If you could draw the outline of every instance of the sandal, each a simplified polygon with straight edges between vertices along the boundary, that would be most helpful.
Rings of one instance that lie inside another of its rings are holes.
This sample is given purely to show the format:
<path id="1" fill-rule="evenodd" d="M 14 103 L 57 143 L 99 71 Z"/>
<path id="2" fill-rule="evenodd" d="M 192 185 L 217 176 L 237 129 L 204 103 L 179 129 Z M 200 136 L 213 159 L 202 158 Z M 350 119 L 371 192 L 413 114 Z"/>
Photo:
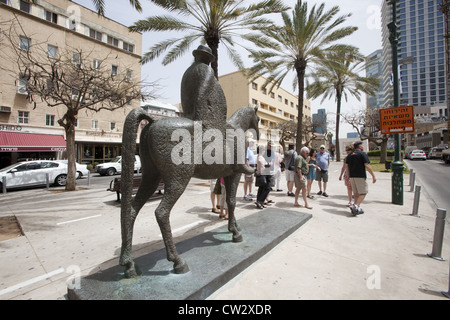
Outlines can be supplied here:
<path id="1" fill-rule="evenodd" d="M 312 199 L 316 198 L 315 197 L 310 195 L 307 195 L 307 198 Z"/>
<path id="2" fill-rule="evenodd" d="M 352 207 L 352 203 L 350 201 L 347 205 L 347 207 Z"/>
<path id="3" fill-rule="evenodd" d="M 309 206 L 304 207 L 308 209 L 313 209 L 313 207 Z"/>
<path id="4" fill-rule="evenodd" d="M 220 213 L 216 208 L 212 208 L 211 212 L 216 213 L 216 214 Z"/>
<path id="5" fill-rule="evenodd" d="M 298 204 L 294 204 L 294 207 L 303 207 L 303 205 Z"/>

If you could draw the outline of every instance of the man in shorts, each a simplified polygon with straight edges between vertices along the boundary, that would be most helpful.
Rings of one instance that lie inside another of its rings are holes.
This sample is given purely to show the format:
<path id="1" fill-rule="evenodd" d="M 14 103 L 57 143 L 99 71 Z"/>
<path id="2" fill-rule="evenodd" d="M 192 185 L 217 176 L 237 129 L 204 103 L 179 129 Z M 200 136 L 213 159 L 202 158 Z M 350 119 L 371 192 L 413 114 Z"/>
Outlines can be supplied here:
<path id="1" fill-rule="evenodd" d="M 319 170 L 316 171 L 316 181 L 318 181 L 319 191 L 316 195 L 323 195 L 324 197 L 328 197 L 328 193 L 327 195 L 326 191 L 328 179 L 328 169 L 330 160 L 330 156 L 328 152 L 325 151 L 325 145 L 321 145 L 320 148 L 320 152 L 316 154 L 316 159 Z M 322 186 L 322 181 L 323 183 L 323 189 Z"/>
<path id="2" fill-rule="evenodd" d="M 354 151 L 347 155 L 346 160 L 346 164 L 349 173 L 350 181 L 354 196 L 354 204 L 350 208 L 353 216 L 365 213 L 360 207 L 368 192 L 368 185 L 366 181 L 367 176 L 366 174 L 366 170 L 372 175 L 372 179 L 374 184 L 376 182 L 376 178 L 372 169 L 370 165 L 370 161 L 367 155 L 363 150 L 363 143 L 360 141 L 354 143 Z"/>
<path id="3" fill-rule="evenodd" d="M 286 178 L 288 192 L 287 193 L 288 196 L 294 196 L 293 190 L 295 177 L 295 160 L 297 156 L 297 152 L 294 149 L 294 143 L 290 143 L 287 150 L 284 155 L 285 170 L 285 174 Z"/>
<path id="4" fill-rule="evenodd" d="M 301 206 L 298 202 L 298 198 L 301 190 L 303 201 L 304 199 L 305 208 L 312 209 L 312 207 L 308 205 L 306 194 L 306 179 L 309 169 L 306 159 L 309 153 L 308 147 L 303 147 L 300 151 L 300 155 L 297 156 L 295 162 L 296 173 L 295 174 L 295 188 L 296 186 L 295 195 L 295 199 L 294 206 L 301 207 Z"/>

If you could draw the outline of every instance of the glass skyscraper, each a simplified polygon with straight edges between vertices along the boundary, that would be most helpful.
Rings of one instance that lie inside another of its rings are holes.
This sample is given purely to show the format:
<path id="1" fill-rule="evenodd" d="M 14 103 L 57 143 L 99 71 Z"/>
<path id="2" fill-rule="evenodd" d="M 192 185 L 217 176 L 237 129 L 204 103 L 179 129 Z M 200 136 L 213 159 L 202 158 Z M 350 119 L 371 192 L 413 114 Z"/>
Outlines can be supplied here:
<path id="1" fill-rule="evenodd" d="M 399 35 L 398 50 L 400 77 L 400 105 L 428 106 L 441 105 L 446 105 L 445 49 L 444 30 L 444 16 L 440 9 L 441 0 L 397 0 L 397 22 Z M 383 71 L 384 107 L 393 107 L 393 88 L 391 84 L 392 63 L 391 50 L 391 45 L 389 41 L 389 31 L 386 25 L 392 21 L 392 6 L 383 0 L 382 9 L 382 31 L 383 53 Z"/>

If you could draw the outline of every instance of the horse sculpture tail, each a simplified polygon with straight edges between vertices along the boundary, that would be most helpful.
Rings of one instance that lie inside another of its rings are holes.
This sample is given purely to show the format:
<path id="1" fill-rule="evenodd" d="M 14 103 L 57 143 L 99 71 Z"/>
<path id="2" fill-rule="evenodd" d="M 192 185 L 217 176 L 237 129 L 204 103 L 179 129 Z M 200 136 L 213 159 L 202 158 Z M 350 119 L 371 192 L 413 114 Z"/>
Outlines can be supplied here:
<path id="1" fill-rule="evenodd" d="M 125 218 L 130 215 L 132 195 L 134 168 L 136 148 L 136 143 L 137 133 L 139 125 L 142 120 L 148 120 L 150 125 L 154 121 L 143 109 L 133 109 L 127 116 L 124 125 L 122 144 L 122 158 L 121 191 L 122 195 L 121 206 L 121 219 L 122 223 L 129 220 Z M 141 159 L 142 162 L 144 159 Z"/>

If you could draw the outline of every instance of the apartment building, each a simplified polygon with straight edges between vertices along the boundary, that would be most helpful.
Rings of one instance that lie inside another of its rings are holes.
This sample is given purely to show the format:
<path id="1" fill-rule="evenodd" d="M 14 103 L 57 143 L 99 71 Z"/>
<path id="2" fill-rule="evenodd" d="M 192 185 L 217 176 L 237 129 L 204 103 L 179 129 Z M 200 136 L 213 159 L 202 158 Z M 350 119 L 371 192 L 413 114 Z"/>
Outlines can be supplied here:
<path id="1" fill-rule="evenodd" d="M 250 105 L 259 106 L 258 113 L 261 120 L 259 126 L 261 143 L 265 143 L 268 141 L 278 142 L 277 130 L 275 128 L 277 124 L 286 121 L 298 121 L 298 96 L 291 93 L 281 88 L 274 87 L 272 91 L 269 91 L 271 87 L 263 88 L 266 78 L 260 77 L 252 82 L 247 79 L 241 71 L 236 71 L 219 77 L 219 82 L 225 94 L 228 106 L 227 117 L 229 117 L 242 107 Z M 303 114 L 304 118 L 304 123 L 310 123 L 311 119 L 311 109 L 310 102 L 304 98 Z"/>
<path id="2" fill-rule="evenodd" d="M 2 32 L 8 32 L 8 21 L 16 21 L 20 27 L 18 31 L 17 46 L 22 50 L 27 50 L 27 46 L 38 43 L 46 47 L 49 56 L 61 52 L 73 50 L 73 62 L 78 59 L 79 51 L 88 54 L 82 61 L 94 65 L 100 61 L 111 68 L 111 77 L 119 73 L 125 73 L 135 81 L 140 81 L 141 75 L 142 35 L 138 33 L 131 33 L 126 26 L 105 17 L 101 17 L 95 12 L 68 0 L 40 0 L 33 3 L 21 0 L 0 0 L 0 27 Z M 36 105 L 27 100 L 26 86 L 20 78 L 19 71 L 16 75 L 1 71 L 0 76 L 0 168 L 24 159 L 65 158 L 65 132 L 57 122 L 65 112 L 65 107 L 50 107 L 39 99 L 35 99 Z M 122 130 L 126 115 L 133 109 L 140 107 L 140 100 L 132 100 L 126 107 L 113 111 L 103 110 L 98 112 L 83 110 L 78 114 L 75 138 L 78 162 L 89 164 L 108 161 L 121 153 Z M 0 66 L 11 62 L 1 57 Z"/>

